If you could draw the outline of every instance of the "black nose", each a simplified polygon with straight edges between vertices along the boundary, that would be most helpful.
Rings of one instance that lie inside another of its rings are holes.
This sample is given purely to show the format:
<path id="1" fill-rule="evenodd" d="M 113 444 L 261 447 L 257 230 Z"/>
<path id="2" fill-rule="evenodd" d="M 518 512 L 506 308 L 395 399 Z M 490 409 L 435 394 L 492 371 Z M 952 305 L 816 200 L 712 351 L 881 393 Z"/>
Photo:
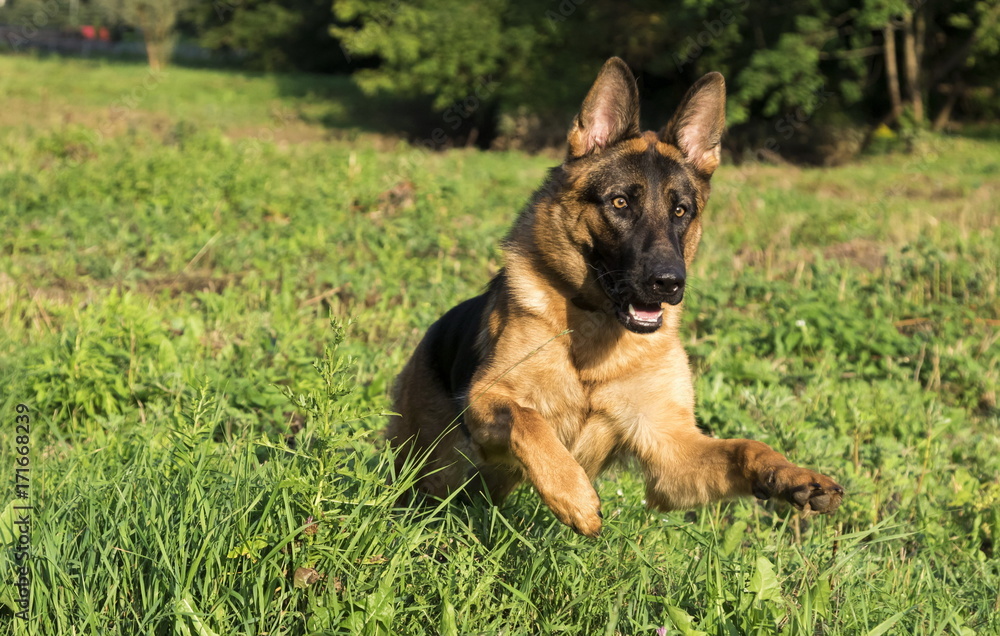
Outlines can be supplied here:
<path id="1" fill-rule="evenodd" d="M 682 292 L 685 284 L 685 277 L 683 273 L 675 270 L 662 270 L 651 276 L 648 282 L 651 290 L 654 294 L 660 295 L 670 299 Z"/>

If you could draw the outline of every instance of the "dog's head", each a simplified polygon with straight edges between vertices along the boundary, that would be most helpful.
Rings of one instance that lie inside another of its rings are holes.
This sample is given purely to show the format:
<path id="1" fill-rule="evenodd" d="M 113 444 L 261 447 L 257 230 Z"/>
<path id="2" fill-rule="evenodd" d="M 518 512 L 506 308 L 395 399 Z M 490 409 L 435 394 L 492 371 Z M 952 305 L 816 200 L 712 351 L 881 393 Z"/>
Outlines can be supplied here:
<path id="1" fill-rule="evenodd" d="M 640 133 L 638 93 L 634 77 L 621 58 L 607 60 L 569 131 L 567 158 L 562 168 L 564 179 L 558 198 L 565 234 L 581 256 L 586 269 L 585 285 L 607 297 L 598 302 L 614 315 L 626 329 L 638 333 L 652 333 L 662 325 L 664 303 L 677 306 L 684 297 L 687 264 L 691 263 L 701 236 L 701 215 L 709 194 L 709 180 L 720 161 L 720 141 L 724 130 L 725 84 L 719 73 L 708 73 L 692 86 L 669 122 L 658 132 Z"/>

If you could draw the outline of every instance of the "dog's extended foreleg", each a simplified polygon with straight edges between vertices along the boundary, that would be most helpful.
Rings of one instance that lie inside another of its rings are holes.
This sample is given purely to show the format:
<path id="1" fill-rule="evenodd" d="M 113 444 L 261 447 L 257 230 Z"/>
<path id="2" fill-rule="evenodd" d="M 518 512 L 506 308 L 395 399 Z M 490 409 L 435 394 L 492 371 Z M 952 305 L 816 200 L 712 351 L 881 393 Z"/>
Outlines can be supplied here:
<path id="1" fill-rule="evenodd" d="M 599 534 L 601 526 L 600 501 L 587 474 L 557 437 L 554 431 L 537 411 L 520 405 L 512 399 L 496 394 L 487 393 L 474 398 L 467 414 L 467 420 L 473 439 L 478 445 L 486 464 L 516 463 L 520 465 L 529 481 L 535 486 L 543 502 L 549 507 L 559 520 L 581 534 L 593 537 Z"/>
<path id="2" fill-rule="evenodd" d="M 716 439 L 704 435 L 694 427 L 693 418 L 687 427 L 665 427 L 647 432 L 642 443 L 636 445 L 635 452 L 645 471 L 648 505 L 664 510 L 692 507 L 720 499 L 752 495 L 762 499 L 774 497 L 789 501 L 799 509 L 824 513 L 832 512 L 839 506 L 844 493 L 843 488 L 827 477 L 793 464 L 766 444 L 744 439 Z"/>

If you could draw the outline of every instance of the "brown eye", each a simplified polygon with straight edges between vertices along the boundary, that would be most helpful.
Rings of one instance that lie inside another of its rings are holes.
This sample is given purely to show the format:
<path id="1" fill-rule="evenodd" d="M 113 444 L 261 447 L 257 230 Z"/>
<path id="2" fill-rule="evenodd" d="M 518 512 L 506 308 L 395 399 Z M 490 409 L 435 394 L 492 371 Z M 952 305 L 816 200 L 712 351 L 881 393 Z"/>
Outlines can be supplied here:
<path id="1" fill-rule="evenodd" d="M 619 196 L 614 198 L 612 202 L 614 207 L 619 210 L 626 208 L 628 204 L 627 200 L 623 197 Z"/>
<path id="2" fill-rule="evenodd" d="M 679 205 L 675 207 L 673 212 L 675 216 L 679 218 L 684 216 L 687 211 L 686 207 L 682 205 Z"/>

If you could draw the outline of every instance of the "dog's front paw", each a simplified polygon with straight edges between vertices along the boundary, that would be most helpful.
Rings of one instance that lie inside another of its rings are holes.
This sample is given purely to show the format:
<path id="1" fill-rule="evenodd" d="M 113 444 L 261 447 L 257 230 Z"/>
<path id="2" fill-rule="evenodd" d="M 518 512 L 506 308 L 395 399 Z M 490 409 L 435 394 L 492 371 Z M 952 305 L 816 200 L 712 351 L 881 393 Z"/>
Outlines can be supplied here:
<path id="1" fill-rule="evenodd" d="M 561 522 L 569 526 L 577 533 L 593 538 L 599 536 L 602 526 L 602 514 L 600 508 L 600 500 L 593 488 L 587 497 L 570 497 L 561 495 L 546 503 Z"/>
<path id="2" fill-rule="evenodd" d="M 789 466 L 765 471 L 754 488 L 754 495 L 761 499 L 779 497 L 786 500 L 799 509 L 807 512 L 830 513 L 838 508 L 844 496 L 844 489 L 828 477 L 797 466 Z"/>
<path id="3" fill-rule="evenodd" d="M 539 483 L 534 483 L 543 501 L 561 522 L 569 526 L 578 533 L 590 537 L 597 537 L 600 533 L 602 525 L 601 501 L 584 471 L 580 469 L 571 475 L 564 475 L 565 479 L 553 480 L 553 484 L 540 487 Z"/>

